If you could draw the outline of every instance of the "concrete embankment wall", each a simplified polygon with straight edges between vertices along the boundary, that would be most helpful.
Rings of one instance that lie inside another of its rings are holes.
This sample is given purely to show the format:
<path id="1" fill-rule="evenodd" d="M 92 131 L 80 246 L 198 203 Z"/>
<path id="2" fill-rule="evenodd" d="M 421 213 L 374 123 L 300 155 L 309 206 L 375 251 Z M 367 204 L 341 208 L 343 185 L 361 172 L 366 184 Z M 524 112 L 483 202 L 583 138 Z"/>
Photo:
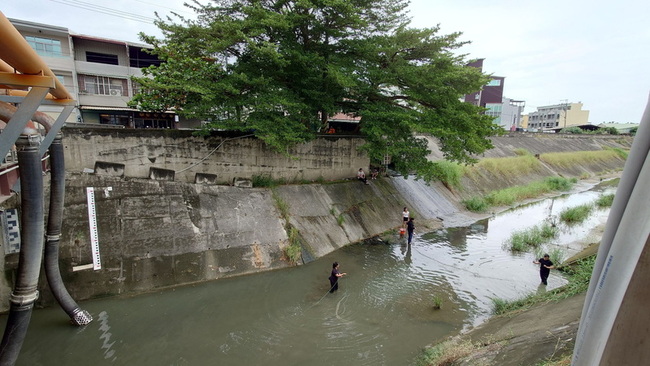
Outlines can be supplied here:
<path id="1" fill-rule="evenodd" d="M 545 162 L 543 158 L 538 160 L 539 164 L 533 167 L 530 171 L 513 174 L 501 174 L 485 169 L 476 169 L 473 173 L 463 176 L 460 189 L 453 189 L 454 194 L 461 200 L 514 186 L 525 185 L 552 176 L 560 176 L 570 178 L 576 178 L 591 177 L 622 170 L 625 162 L 624 158 L 613 153 L 611 158 L 596 160 L 571 161 L 567 159 L 567 164 L 559 165 L 551 165 Z M 524 150 L 536 156 L 548 153 L 558 153 L 599 151 L 607 149 L 616 149 L 629 150 L 633 139 L 628 136 L 604 135 L 565 135 L 543 134 L 520 134 L 519 133 L 491 138 L 495 147 L 477 158 L 506 158 L 518 156 L 516 152 Z"/>
<path id="2" fill-rule="evenodd" d="M 106 176 L 88 173 L 69 172 L 66 179 L 66 197 L 60 255 L 62 276 L 72 296 L 78 300 L 121 294 L 134 294 L 167 287 L 293 266 L 285 257 L 284 250 L 289 244 L 287 226 L 297 229 L 302 239 L 305 258 L 318 258 L 343 246 L 394 229 L 400 225 L 402 207 L 407 206 L 417 219 L 419 229 L 467 225 L 479 216 L 464 211 L 459 203 L 463 195 L 449 190 L 439 183 L 427 184 L 423 181 L 398 177 L 382 177 L 367 186 L 355 180 L 333 184 L 312 184 L 286 185 L 273 188 L 241 188 L 230 186 L 161 181 L 142 178 Z M 92 263 L 86 195 L 86 187 L 94 187 L 102 270 L 72 270 L 76 267 Z M 4 264 L 5 277 L 0 285 L 0 310 L 7 310 L 18 254 L 9 254 Z M 468 194 L 493 181 L 493 177 L 481 177 L 462 191 Z M 39 305 L 50 305 L 54 302 L 43 277 Z M 557 173 L 550 171 L 518 177 L 523 181 Z M 624 164 L 617 161 L 583 168 L 596 173 L 603 170 L 603 164 Z M 534 146 L 535 140 L 529 138 L 527 146 Z M 576 150 L 584 149 L 582 143 L 577 143 Z M 280 206 L 286 206 L 286 215 L 281 211 Z M 93 157 L 102 161 L 103 155 Z M 505 156 L 507 148 L 500 148 Z M 330 169 L 322 169 L 323 176 Z"/>
<path id="3" fill-rule="evenodd" d="M 327 179 L 339 179 L 353 177 L 358 169 L 369 165 L 369 158 L 358 148 L 365 142 L 361 137 L 327 135 L 289 149 L 283 154 L 271 149 L 260 140 L 250 136 L 216 135 L 205 137 L 193 136 L 193 130 L 89 129 L 67 127 L 63 129 L 66 171 L 79 172 L 94 169 L 97 161 L 124 165 L 124 177 L 149 178 L 151 168 L 175 171 L 175 181 L 194 184 L 197 173 L 214 175 L 216 183 L 231 184 L 234 178 L 250 178 L 255 175 L 263 175 L 288 181 Z"/>
<path id="4" fill-rule="evenodd" d="M 375 180 L 369 186 L 356 181 L 326 185 L 314 184 L 281 186 L 274 189 L 262 188 L 243 188 L 154 181 L 145 179 L 127 179 L 89 174 L 75 173 L 68 176 L 63 229 L 60 244 L 60 265 L 67 288 L 75 299 L 81 300 L 102 296 L 139 293 L 167 287 L 293 266 L 285 257 L 284 250 L 289 243 L 286 225 L 290 224 L 301 233 L 306 258 L 318 258 L 350 243 L 374 236 L 400 225 L 402 207 L 412 203 L 399 192 L 399 184 L 408 184 L 401 178 Z M 85 187 L 94 187 L 99 244 L 102 269 L 73 271 L 75 267 L 92 263 L 92 257 Z M 440 226 L 436 210 L 429 208 L 421 212 L 413 205 L 412 214 L 419 219 L 419 227 L 432 229 Z M 459 209 L 447 198 L 433 194 L 430 199 L 419 199 L 419 207 L 448 207 L 449 214 Z M 45 306 L 55 303 L 42 278 L 39 305 Z M 278 207 L 278 200 L 282 200 L 289 210 L 289 223 L 285 222 Z M 17 255 L 10 255 L 5 271 L 10 274 L 15 267 Z M 7 309 L 8 302 L 6 297 L 3 301 L 3 310 Z M 445 189 L 434 185 L 426 190 Z"/>

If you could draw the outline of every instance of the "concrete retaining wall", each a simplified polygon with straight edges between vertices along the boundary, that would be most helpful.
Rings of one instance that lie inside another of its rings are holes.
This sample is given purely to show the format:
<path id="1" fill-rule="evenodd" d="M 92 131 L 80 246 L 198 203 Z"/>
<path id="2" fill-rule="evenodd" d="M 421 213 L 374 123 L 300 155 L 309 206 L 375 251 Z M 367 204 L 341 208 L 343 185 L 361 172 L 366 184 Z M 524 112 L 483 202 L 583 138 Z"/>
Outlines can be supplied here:
<path id="1" fill-rule="evenodd" d="M 263 188 L 243 188 L 156 181 L 143 179 L 122 179 L 102 174 L 68 174 L 63 228 L 61 237 L 60 264 L 64 280 L 71 295 L 78 300 L 102 296 L 144 292 L 167 287 L 292 266 L 284 255 L 284 250 L 289 243 L 286 228 L 287 223 L 298 229 L 309 258 L 318 258 L 350 243 L 374 236 L 400 225 L 402 207 L 411 204 L 399 192 L 395 182 L 403 178 L 374 180 L 369 186 L 356 181 L 329 185 L 314 184 L 281 186 L 274 190 Z M 92 263 L 92 257 L 86 200 L 86 187 L 94 187 L 102 270 L 72 271 L 76 267 Z M 439 221 L 429 213 L 411 209 L 421 229 L 440 227 Z M 52 305 L 54 301 L 43 278 L 39 306 Z M 279 200 L 285 204 L 289 212 L 289 223 L 285 222 L 278 208 Z M 8 271 L 15 269 L 17 255 L 9 255 Z M 438 203 L 431 201 L 420 204 L 433 207 Z"/>
<path id="2" fill-rule="evenodd" d="M 197 173 L 214 175 L 220 184 L 229 184 L 237 177 L 250 178 L 256 175 L 267 175 L 275 179 L 284 179 L 288 181 L 315 180 L 323 178 L 331 180 L 355 177 L 359 167 L 368 167 L 369 161 L 367 155 L 358 149 L 365 141 L 357 137 L 324 136 L 287 150 L 285 155 L 267 147 L 261 140 L 251 137 L 220 135 L 205 137 L 192 136 L 193 131 L 184 130 L 86 129 L 67 127 L 63 129 L 63 143 L 66 149 L 65 158 L 66 170 L 70 172 L 81 172 L 85 169 L 94 169 L 98 160 L 103 163 L 102 167 L 109 163 L 122 164 L 125 177 L 147 178 L 151 168 L 163 169 L 175 172 L 175 181 L 194 183 Z"/>

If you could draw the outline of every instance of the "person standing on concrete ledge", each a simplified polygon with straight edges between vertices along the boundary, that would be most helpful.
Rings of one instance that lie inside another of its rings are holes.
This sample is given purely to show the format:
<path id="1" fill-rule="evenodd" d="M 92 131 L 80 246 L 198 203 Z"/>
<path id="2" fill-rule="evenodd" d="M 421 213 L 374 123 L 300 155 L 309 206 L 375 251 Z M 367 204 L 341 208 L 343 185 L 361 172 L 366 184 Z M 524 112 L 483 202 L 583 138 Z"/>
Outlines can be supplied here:
<path id="1" fill-rule="evenodd" d="M 334 262 L 332 268 L 331 275 L 329 278 L 331 287 L 329 292 L 332 293 L 338 290 L 338 279 L 343 276 L 347 274 L 348 273 L 340 273 L 338 267 L 339 269 L 339 265 L 338 262 Z"/>
<path id="2" fill-rule="evenodd" d="M 544 254 L 543 258 L 541 258 L 538 260 L 534 260 L 533 263 L 538 264 L 540 264 L 540 275 L 542 283 L 542 284 L 547 285 L 547 280 L 551 271 L 549 270 L 555 268 L 552 261 L 550 261 L 549 256 L 548 254 Z"/>
<path id="3" fill-rule="evenodd" d="M 409 219 L 410 214 L 407 208 L 408 207 L 404 207 L 402 215 L 403 218 L 402 223 L 402 228 L 405 228 Z"/>
<path id="4" fill-rule="evenodd" d="M 357 175 L 358 180 L 362 181 L 365 184 L 370 184 L 368 183 L 366 178 L 365 173 L 362 168 L 359 168 Z"/>

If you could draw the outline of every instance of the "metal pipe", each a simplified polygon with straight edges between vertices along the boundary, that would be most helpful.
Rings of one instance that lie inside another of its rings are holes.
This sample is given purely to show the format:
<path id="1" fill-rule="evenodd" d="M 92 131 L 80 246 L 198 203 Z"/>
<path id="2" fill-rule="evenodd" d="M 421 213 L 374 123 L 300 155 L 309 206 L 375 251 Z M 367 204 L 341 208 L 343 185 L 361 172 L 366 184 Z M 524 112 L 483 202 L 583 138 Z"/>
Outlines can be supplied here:
<path id="1" fill-rule="evenodd" d="M 40 111 L 36 111 L 33 116 L 30 122 L 28 122 L 28 127 L 35 128 L 32 122 L 33 121 L 37 122 L 43 126 L 47 132 L 53 128 L 54 122 L 53 118 L 46 114 Z M 0 102 L 0 120 L 1 120 L 7 123 L 9 122 L 11 118 L 18 109 L 18 108 L 8 103 L 4 102 Z"/>
<path id="2" fill-rule="evenodd" d="M 20 167 L 21 201 L 22 212 L 21 217 L 21 234 L 22 242 L 14 289 L 10 298 L 10 311 L 3 338 L 0 344 L 0 365 L 13 365 L 16 361 L 25 338 L 34 304 L 38 296 L 37 288 L 43 252 L 44 219 L 43 196 L 43 184 L 41 164 L 39 153 L 40 137 L 34 129 L 26 129 L 16 142 L 18 159 Z"/>
<path id="3" fill-rule="evenodd" d="M 37 53 L 30 46 L 25 39 L 15 28 L 2 12 L 0 12 L 0 58 L 16 70 L 23 74 L 38 75 L 40 74 L 53 77 L 55 82 L 55 88 L 50 90 L 50 94 L 59 99 L 73 99 L 67 90 Z"/>
<path id="4" fill-rule="evenodd" d="M 65 286 L 61 277 L 59 265 L 59 245 L 62 223 L 64 205 L 65 185 L 64 151 L 62 143 L 62 134 L 58 133 L 49 148 L 50 154 L 50 167 L 51 171 L 50 198 L 45 248 L 45 270 L 50 289 L 57 301 L 65 312 L 70 316 L 71 322 L 75 325 L 85 325 L 91 322 L 93 319 L 89 312 L 81 309 L 70 295 Z"/>
<path id="5" fill-rule="evenodd" d="M 62 134 L 58 133 L 49 148 L 50 152 L 51 180 L 50 199 L 45 249 L 45 271 L 49 286 L 55 298 L 62 308 L 70 316 L 72 324 L 79 325 L 84 325 L 92 322 L 92 316 L 86 311 L 81 309 L 66 289 L 61 276 L 59 265 L 59 246 L 62 223 L 65 191 L 65 180 L 64 151 L 62 143 Z M 43 112 L 35 112 L 31 120 L 42 125 L 48 133 L 52 128 L 55 122 L 53 118 Z M 0 120 L 9 121 L 12 115 L 16 112 L 17 108 L 7 103 L 0 102 Z"/>

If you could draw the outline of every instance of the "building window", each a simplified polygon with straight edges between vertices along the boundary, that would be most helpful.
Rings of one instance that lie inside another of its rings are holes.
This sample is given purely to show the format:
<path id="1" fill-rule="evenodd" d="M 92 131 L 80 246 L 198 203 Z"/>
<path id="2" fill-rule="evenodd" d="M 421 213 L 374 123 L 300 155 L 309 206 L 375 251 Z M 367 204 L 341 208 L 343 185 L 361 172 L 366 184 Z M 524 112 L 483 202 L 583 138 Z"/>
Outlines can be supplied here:
<path id="1" fill-rule="evenodd" d="M 130 118 L 128 115 L 122 115 L 104 114 L 100 114 L 100 124 L 117 125 L 122 125 L 126 127 L 128 127 Z"/>
<path id="2" fill-rule="evenodd" d="M 144 68 L 152 65 L 159 66 L 161 62 L 156 55 L 149 54 L 146 49 L 142 49 L 135 47 L 129 47 L 129 62 L 131 67 Z"/>
<path id="3" fill-rule="evenodd" d="M 63 54 L 61 46 L 61 41 L 58 40 L 39 37 L 30 36 L 26 36 L 25 38 L 30 46 L 36 51 L 38 55 L 46 57 L 63 57 Z"/>
<path id="4" fill-rule="evenodd" d="M 79 75 L 79 85 L 81 93 L 91 94 L 113 96 L 128 96 L 128 84 L 126 79 L 113 78 L 101 76 L 83 75 Z"/>
<path id="5" fill-rule="evenodd" d="M 488 82 L 487 86 L 500 86 L 501 84 L 501 80 L 499 79 L 493 79 Z"/>
<path id="6" fill-rule="evenodd" d="M 118 59 L 117 55 L 101 53 L 96 52 L 86 51 L 86 61 L 89 62 L 106 64 L 115 65 L 119 65 Z"/>
<path id="7" fill-rule="evenodd" d="M 500 116 L 502 112 L 502 104 L 498 103 L 487 103 L 485 108 L 489 109 L 484 113 L 491 116 L 496 117 Z"/>
<path id="8" fill-rule="evenodd" d="M 132 82 L 132 86 L 133 94 L 134 96 L 142 92 L 142 87 L 139 82 L 133 81 Z"/>

